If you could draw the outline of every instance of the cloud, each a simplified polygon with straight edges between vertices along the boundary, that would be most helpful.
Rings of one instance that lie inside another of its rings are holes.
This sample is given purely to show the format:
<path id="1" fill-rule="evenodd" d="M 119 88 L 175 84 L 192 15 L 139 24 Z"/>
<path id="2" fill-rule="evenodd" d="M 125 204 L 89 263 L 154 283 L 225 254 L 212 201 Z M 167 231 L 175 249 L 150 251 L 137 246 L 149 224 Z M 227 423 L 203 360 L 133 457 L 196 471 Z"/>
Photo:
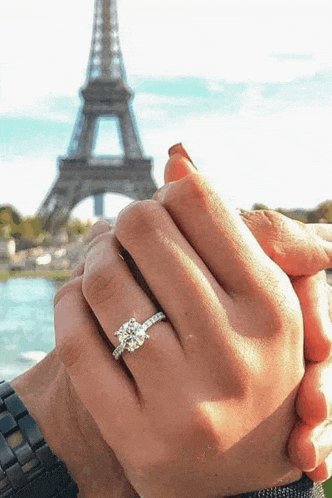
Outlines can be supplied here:
<path id="1" fill-rule="evenodd" d="M 182 140 L 199 169 L 234 206 L 249 209 L 256 202 L 262 202 L 273 208 L 281 206 L 286 208 L 303 207 L 313 207 L 330 196 L 329 183 L 329 170 L 326 166 L 331 164 L 332 147 L 329 135 L 332 124 L 332 115 L 329 109 L 322 107 L 304 107 L 296 109 L 262 116 L 245 115 L 225 116 L 216 114 L 206 118 L 189 117 L 171 128 L 152 131 L 144 137 L 145 149 L 155 157 L 155 178 L 162 184 L 162 172 L 167 159 L 167 149 L 174 143 Z"/>
<path id="2" fill-rule="evenodd" d="M 292 53 L 276 54 L 274 53 L 269 55 L 276 58 L 280 61 L 290 60 L 295 61 L 293 60 L 306 61 L 310 61 L 314 60 L 314 54 L 306 53 L 300 53 L 296 54 Z"/>
<path id="3" fill-rule="evenodd" d="M 332 65 L 332 50 L 331 13 L 328 2 L 303 2 L 300 6 L 298 1 L 286 2 L 257 1 L 251 2 L 241 1 L 229 2 L 217 0 L 207 0 L 203 13 L 200 3 L 187 0 L 163 2 L 125 0 L 119 3 L 120 35 L 125 64 L 130 75 L 155 76 L 189 75 L 231 81 L 265 82 L 290 81 L 304 74 L 308 75 Z M 2 12 L 0 23 L 0 45 L 7 48 L 0 54 L 1 74 L 1 98 L 13 103 L 17 98 L 24 107 L 31 108 L 36 98 L 76 95 L 79 87 L 84 83 L 92 31 L 93 11 L 93 0 L 67 2 L 60 0 L 51 7 L 40 0 L 31 0 L 28 5 L 22 0 L 18 0 L 13 4 L 7 3 Z M 305 53 L 312 54 L 311 60 L 279 59 L 270 54 L 293 54 Z"/>
<path id="4" fill-rule="evenodd" d="M 331 6 L 328 0 L 281 0 L 277 2 L 270 0 L 206 0 L 203 11 L 199 0 L 169 0 L 163 3 L 152 0 L 119 0 L 120 36 L 125 65 L 136 94 L 133 104 L 145 150 L 156 159 L 154 174 L 160 186 L 163 181 L 163 167 L 167 159 L 167 149 L 173 143 L 183 139 L 207 175 L 240 206 L 247 207 L 256 202 L 294 207 L 298 205 L 311 207 L 326 197 L 329 181 L 323 181 L 325 168 L 331 164 L 331 141 L 327 130 L 331 130 L 330 99 L 332 60 Z M 3 137 L 10 121 L 10 140 L 0 146 L 6 160 L 1 165 L 4 176 L 0 194 L 1 198 L 16 199 L 22 204 L 21 212 L 34 212 L 56 176 L 56 158 L 68 145 L 79 107 L 78 89 L 84 84 L 92 30 L 93 0 L 58 1 L 50 5 L 43 0 L 6 2 L 0 20 L 0 45 L 6 49 L 0 53 L 1 113 L 7 120 L 0 123 Z"/>
<path id="5" fill-rule="evenodd" d="M 23 216 L 32 215 L 36 212 L 55 179 L 56 173 L 56 162 L 47 157 L 39 158 L 25 155 L 23 156 L 17 156 L 11 159 L 5 160 L 0 160 L 0 167 L 2 177 L 0 187 L 0 198 L 2 204 L 13 204 Z"/>
<path id="6" fill-rule="evenodd" d="M 27 118 L 46 121 L 50 121 L 66 123 L 72 123 L 80 106 L 80 102 L 78 98 L 58 95 L 54 96 L 50 95 L 46 97 L 19 94 L 15 97 L 12 93 L 6 95 L 6 97 L 0 100 L 0 115 L 5 116 L 8 118 Z"/>
<path id="7" fill-rule="evenodd" d="M 330 196 L 330 180 L 329 175 L 332 153 L 332 145 L 330 139 L 330 131 L 332 127 L 332 115 L 330 109 L 323 107 L 303 107 L 294 110 L 280 111 L 264 115 L 254 115 L 249 112 L 238 115 L 224 115 L 220 110 L 210 115 L 192 116 L 188 114 L 180 120 L 157 127 L 142 126 L 140 133 L 146 155 L 154 157 L 153 176 L 160 187 L 163 183 L 163 168 L 167 161 L 167 150 L 174 143 L 182 141 L 201 172 L 212 182 L 216 189 L 236 207 L 248 209 L 256 202 L 262 202 L 272 208 L 281 206 L 287 208 L 301 207 L 312 208 Z M 47 156 L 47 149 L 42 157 L 34 157 L 30 155 L 18 156 L 1 162 L 2 180 L 0 187 L 0 197 L 3 203 L 11 203 L 24 215 L 33 214 L 38 208 L 57 176 L 56 151 Z M 114 215 L 128 199 L 118 201 L 112 197 L 113 201 L 108 203 L 108 215 Z M 86 201 L 90 207 L 85 217 L 91 217 L 91 201 Z M 80 214 L 86 211 L 86 207 L 80 206 Z M 259 99 L 259 92 L 255 98 Z"/>

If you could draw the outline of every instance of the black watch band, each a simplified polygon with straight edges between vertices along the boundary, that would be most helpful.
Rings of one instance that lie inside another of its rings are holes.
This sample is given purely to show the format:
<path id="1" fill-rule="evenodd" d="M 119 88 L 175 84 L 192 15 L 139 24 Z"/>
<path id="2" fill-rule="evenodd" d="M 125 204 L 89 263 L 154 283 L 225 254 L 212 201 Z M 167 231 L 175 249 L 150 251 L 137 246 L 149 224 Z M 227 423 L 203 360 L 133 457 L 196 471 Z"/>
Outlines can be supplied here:
<path id="1" fill-rule="evenodd" d="M 77 498 L 79 490 L 69 473 L 64 462 L 55 456 L 51 449 L 45 441 L 36 421 L 31 416 L 28 410 L 13 388 L 8 382 L 2 381 L 0 385 L 0 498 Z"/>

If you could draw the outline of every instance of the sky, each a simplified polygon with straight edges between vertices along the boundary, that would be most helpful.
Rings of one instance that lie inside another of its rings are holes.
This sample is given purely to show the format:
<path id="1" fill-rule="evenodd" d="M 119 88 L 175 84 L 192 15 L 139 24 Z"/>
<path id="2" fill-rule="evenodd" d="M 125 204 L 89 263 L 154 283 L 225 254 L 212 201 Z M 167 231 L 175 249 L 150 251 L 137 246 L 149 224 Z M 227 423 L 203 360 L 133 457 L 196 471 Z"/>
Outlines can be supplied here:
<path id="1" fill-rule="evenodd" d="M 166 0 L 118 0 L 118 8 L 121 46 L 129 85 L 136 93 L 132 105 L 144 151 L 154 162 L 153 176 L 158 186 L 163 186 L 163 171 L 169 147 L 179 141 L 183 143 L 200 171 L 210 180 L 221 195 L 237 208 L 250 209 L 257 201 L 271 208 L 313 208 L 332 196 L 332 8 L 330 0 Z M 79 90 L 85 82 L 92 30 L 94 0 L 58 0 L 54 2 L 17 0 L 2 4 L 0 26 L 0 204 L 12 204 L 24 216 L 34 215 L 57 177 L 57 157 L 66 155 L 74 125 L 80 106 Z M 112 155 L 120 152 L 115 129 L 102 120 L 94 153 Z M 125 196 L 106 195 L 106 216 L 113 217 L 131 200 Z M 92 198 L 78 205 L 71 215 L 85 219 L 93 217 Z"/>

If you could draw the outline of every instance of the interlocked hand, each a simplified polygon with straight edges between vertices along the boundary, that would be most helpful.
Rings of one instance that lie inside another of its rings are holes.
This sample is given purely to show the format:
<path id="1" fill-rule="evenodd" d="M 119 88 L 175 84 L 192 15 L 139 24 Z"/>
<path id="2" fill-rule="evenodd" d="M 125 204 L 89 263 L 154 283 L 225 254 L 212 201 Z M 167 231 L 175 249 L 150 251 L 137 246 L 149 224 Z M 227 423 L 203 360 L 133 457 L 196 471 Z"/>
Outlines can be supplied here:
<path id="1" fill-rule="evenodd" d="M 220 199 L 200 175 L 191 175 L 174 185 L 184 215 L 180 224 L 175 223 L 167 210 L 157 201 L 145 201 L 132 204 L 120 214 L 114 230 L 93 239 L 85 264 L 81 298 L 68 292 L 59 298 L 55 310 L 56 340 L 59 355 L 80 398 L 96 422 L 105 440 L 114 451 L 132 485 L 144 497 L 180 497 L 230 495 L 284 484 L 300 479 L 301 471 L 292 464 L 285 451 L 288 436 L 295 421 L 294 406 L 298 387 L 304 374 L 302 316 L 299 302 L 288 278 L 266 255 L 240 218 Z M 118 344 L 114 333 L 132 316 L 141 324 L 156 312 L 156 308 L 134 279 L 121 255 L 122 247 L 129 252 L 169 320 L 152 326 L 149 340 L 134 353 L 124 352 L 122 362 L 114 360 L 109 350 Z"/>
<path id="2" fill-rule="evenodd" d="M 327 282 L 324 270 L 332 267 L 332 226 L 323 224 L 304 224 L 286 217 L 275 211 L 250 211 L 241 213 L 242 218 L 268 256 L 277 263 L 290 278 L 300 301 L 304 320 L 305 373 L 297 399 L 297 412 L 301 419 L 292 432 L 288 447 L 292 459 L 314 482 L 323 482 L 331 477 L 332 469 L 332 344 L 332 329 L 331 325 L 332 309 L 332 288 Z M 184 178 L 195 171 L 189 157 L 180 145 L 173 148 L 173 153 L 165 169 L 165 184 Z M 166 207 L 177 203 L 176 198 L 171 196 L 171 191 L 167 195 L 167 203 L 163 203 L 163 188 L 155 195 Z"/>
<path id="3" fill-rule="evenodd" d="M 293 461 L 303 469 L 316 468 L 315 472 L 306 472 L 313 480 L 322 481 L 327 478 L 327 468 L 324 459 L 331 450 L 331 443 L 326 437 L 324 446 L 315 454 L 308 439 L 327 422 L 322 423 L 329 409 L 329 403 L 323 398 L 329 395 L 329 385 L 322 385 L 322 377 L 328 378 L 330 361 L 331 339 L 329 335 L 329 321 L 326 317 L 327 304 L 326 295 L 323 291 L 325 274 L 321 273 L 317 276 L 311 276 L 323 268 L 331 266 L 332 262 L 330 245 L 324 243 L 323 239 L 317 236 L 317 232 L 324 232 L 323 237 L 332 238 L 328 226 L 304 226 L 275 213 L 249 212 L 242 215 L 243 219 L 267 254 L 282 268 L 290 274 L 304 313 L 306 358 L 312 358 L 312 362 L 306 361 L 306 370 L 297 399 L 297 409 L 301 418 L 292 434 L 289 444 L 289 450 Z M 72 320 L 72 334 L 82 326 L 85 331 L 93 326 L 98 337 L 97 327 L 106 341 L 110 338 L 99 327 L 84 299 L 80 299 L 77 293 L 71 300 L 72 306 L 67 317 L 71 314 Z M 165 171 L 169 181 L 176 180 L 191 172 L 190 164 L 183 164 L 182 158 L 172 156 Z M 74 353 L 81 356 L 81 348 L 86 349 L 87 343 L 84 333 L 75 338 L 80 342 L 68 350 L 67 346 L 76 342 L 72 337 L 62 350 L 70 362 L 78 363 Z M 91 246 L 99 246 L 99 263 L 108 250 L 101 248 L 106 239 L 102 233 L 110 231 L 106 223 L 98 223 L 91 231 L 95 239 Z M 94 267 L 96 287 L 101 290 L 100 297 L 104 301 L 103 293 L 112 287 L 107 285 L 107 274 L 104 274 Z M 159 199 L 166 207 L 173 204 L 172 189 L 169 189 L 166 196 L 162 193 Z M 62 297 L 71 292 L 69 283 L 60 292 L 58 299 L 60 311 L 65 309 Z M 137 468 L 141 468 L 142 461 L 129 477 L 135 479 Z M 151 491 L 151 477 L 150 473 L 146 487 Z M 262 489 L 266 485 L 261 481 L 255 489 Z M 121 252 L 122 248 L 118 246 L 117 241 L 113 239 L 117 251 Z M 83 266 L 72 276 L 82 275 Z M 134 480 L 132 484 L 138 488 L 140 481 Z M 229 488 L 229 494 L 237 493 L 234 488 Z M 120 460 L 128 472 L 128 462 L 125 466 L 120 454 Z M 287 482 L 297 479 L 288 475 Z M 164 475 L 169 475 L 174 470 L 168 469 Z M 249 490 L 250 481 L 246 481 L 246 490 Z M 162 496 L 155 493 L 155 484 L 152 496 Z M 176 496 L 182 496 L 177 487 Z M 82 321 L 82 310 L 86 319 Z M 307 275 L 299 279 L 298 275 Z M 315 404 L 316 410 L 310 409 Z M 162 494 L 159 483 L 157 487 Z M 105 264 L 110 262 L 106 257 Z M 132 356 L 137 354 L 141 351 L 136 351 Z M 154 334 L 157 330 L 150 329 Z M 156 310 L 152 308 L 151 315 Z M 95 419 L 99 425 L 100 419 Z M 175 481 L 174 486 L 180 485 Z M 68 330 L 61 330 L 66 334 Z M 101 303 L 96 306 L 100 309 Z M 78 379 L 81 373 L 77 372 Z M 166 494 L 171 490 L 167 488 Z M 90 262 L 95 258 L 91 257 Z"/>

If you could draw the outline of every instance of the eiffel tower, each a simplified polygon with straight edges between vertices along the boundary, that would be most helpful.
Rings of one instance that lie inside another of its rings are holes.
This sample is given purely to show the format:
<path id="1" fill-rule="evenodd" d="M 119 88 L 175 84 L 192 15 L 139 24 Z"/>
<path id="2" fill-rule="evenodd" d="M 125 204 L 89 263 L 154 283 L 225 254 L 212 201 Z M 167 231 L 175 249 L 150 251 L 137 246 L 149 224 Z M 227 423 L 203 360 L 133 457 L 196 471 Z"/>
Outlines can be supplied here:
<path id="1" fill-rule="evenodd" d="M 86 83 L 81 90 L 83 105 L 80 109 L 66 157 L 58 158 L 59 175 L 42 204 L 37 213 L 41 220 L 42 227 L 54 234 L 67 222 L 73 208 L 84 199 L 90 196 L 95 197 L 95 211 L 99 208 L 99 214 L 103 213 L 102 200 L 105 193 L 109 192 L 127 195 L 134 200 L 141 200 L 152 197 L 157 188 L 151 175 L 152 159 L 144 156 L 130 104 L 133 94 L 126 82 L 126 75 L 120 46 L 116 0 L 95 0 L 93 32 Z M 93 149 L 96 142 L 97 120 L 101 117 L 115 117 L 119 129 L 123 154 L 119 156 L 93 156 Z"/>

